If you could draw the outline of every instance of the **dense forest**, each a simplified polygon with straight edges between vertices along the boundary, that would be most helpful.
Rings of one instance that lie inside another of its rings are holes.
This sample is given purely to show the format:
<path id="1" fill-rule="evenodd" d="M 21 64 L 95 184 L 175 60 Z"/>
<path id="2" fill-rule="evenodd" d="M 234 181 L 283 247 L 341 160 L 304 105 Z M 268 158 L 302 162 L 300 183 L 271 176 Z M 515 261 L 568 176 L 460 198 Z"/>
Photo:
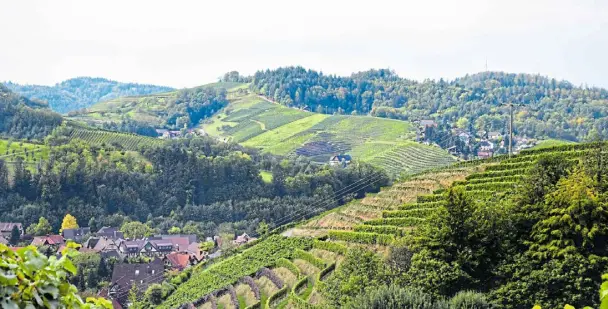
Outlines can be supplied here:
<path id="1" fill-rule="evenodd" d="M 41 163 L 32 171 L 18 159 L 13 166 L 12 181 L 8 179 L 7 163 L 0 162 L 0 221 L 21 222 L 27 226 L 38 221 L 39 216 L 47 217 L 54 230 L 58 228 L 64 215 L 69 212 L 80 222 L 87 222 L 94 217 L 98 224 L 118 226 L 129 220 L 148 222 L 152 227 L 166 233 L 171 227 L 194 226 L 209 237 L 221 223 L 235 223 L 250 233 L 263 220 L 274 227 L 336 206 L 367 192 L 376 191 L 388 182 L 387 175 L 365 164 L 353 164 L 344 170 L 315 165 L 303 160 L 287 160 L 258 153 L 234 144 L 220 143 L 211 139 L 196 138 L 176 141 L 167 146 L 146 148 L 136 152 L 115 149 L 111 146 L 101 147 L 93 146 L 74 140 L 66 145 L 53 147 L 49 159 Z M 341 190 L 362 179 L 371 176 L 381 177 L 380 181 L 358 190 Z M 272 181 L 264 182 L 259 174 L 263 169 L 272 172 Z"/>
<path id="2" fill-rule="evenodd" d="M 42 100 L 48 102 L 51 108 L 60 113 L 66 113 L 70 111 L 86 108 L 98 102 L 104 101 L 123 96 L 134 96 L 171 91 L 174 88 L 146 84 L 128 83 L 122 83 L 102 78 L 79 77 L 64 81 L 53 86 L 31 85 L 22 85 L 10 82 L 6 82 L 6 86 L 13 91 L 22 95 L 28 98 Z"/>
<path id="3" fill-rule="evenodd" d="M 578 87 L 566 81 L 559 81 L 538 75 L 485 72 L 458 78 L 452 81 L 436 80 L 415 81 L 399 77 L 392 71 L 384 69 L 359 72 L 347 77 L 328 75 L 299 67 L 287 67 L 274 70 L 258 71 L 253 77 L 252 87 L 266 96 L 283 104 L 325 113 L 352 114 L 363 114 L 414 121 L 424 119 L 434 119 L 440 123 L 454 125 L 473 132 L 482 130 L 504 132 L 507 128 L 508 107 L 502 104 L 509 103 L 522 104 L 514 110 L 515 134 L 538 138 L 555 138 L 571 140 L 582 140 L 591 135 L 608 136 L 608 90 L 584 86 Z"/>
<path id="4" fill-rule="evenodd" d="M 200 120 L 211 116 L 229 103 L 226 98 L 227 91 L 223 88 L 215 89 L 217 88 L 197 87 L 198 88 L 184 89 L 179 91 L 176 99 L 169 103 L 166 113 L 167 113 L 166 126 L 172 127 L 183 128 L 190 127 L 197 124 Z"/>
<path id="5" fill-rule="evenodd" d="M 62 118 L 60 115 L 53 112 L 48 109 L 46 103 L 25 98 L 12 92 L 0 83 L 0 136 L 5 137 L 25 139 L 41 139 L 48 135 L 54 128 L 61 124 Z"/>

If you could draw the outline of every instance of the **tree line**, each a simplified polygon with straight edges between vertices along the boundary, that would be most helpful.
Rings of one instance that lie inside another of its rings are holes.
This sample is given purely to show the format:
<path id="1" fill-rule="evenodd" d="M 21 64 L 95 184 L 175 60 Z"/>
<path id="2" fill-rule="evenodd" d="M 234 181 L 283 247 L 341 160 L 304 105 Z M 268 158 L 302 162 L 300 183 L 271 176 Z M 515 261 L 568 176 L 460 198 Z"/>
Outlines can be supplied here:
<path id="1" fill-rule="evenodd" d="M 217 142 L 211 139 L 197 138 L 175 141 L 166 146 L 144 148 L 137 153 L 94 146 L 75 140 L 66 145 L 52 147 L 49 159 L 40 163 L 35 167 L 28 166 L 18 159 L 9 171 L 7 163 L 0 161 L 0 220 L 20 222 L 27 226 L 37 222 L 42 215 L 56 231 L 66 213 L 72 214 L 80 222 L 89 222 L 92 217 L 97 226 L 107 225 L 120 226 L 131 220 L 147 222 L 149 226 L 165 233 L 174 227 L 208 236 L 228 224 L 238 230 L 252 232 L 261 220 L 275 226 L 331 208 L 372 191 L 376 191 L 390 180 L 384 173 L 366 164 L 358 163 L 343 169 L 315 165 L 304 159 L 287 159 L 268 155 L 233 144 Z M 353 191 L 348 186 L 372 176 L 381 176 L 379 182 Z M 263 181 L 260 175 L 261 170 L 272 171 L 273 179 L 268 183 Z"/>
<path id="2" fill-rule="evenodd" d="M 566 81 L 560 81 L 537 75 L 496 72 L 486 72 L 465 76 L 451 81 L 439 80 L 416 81 L 399 77 L 395 72 L 385 69 L 361 72 L 345 77 L 329 75 L 299 67 L 287 67 L 274 70 L 259 71 L 254 74 L 252 84 L 253 89 L 282 104 L 324 113 L 351 114 L 369 114 L 375 116 L 413 121 L 425 119 L 434 119 L 439 123 L 462 127 L 471 131 L 496 131 L 503 132 L 507 129 L 508 109 L 504 103 L 522 104 L 514 111 L 515 134 L 538 138 L 557 138 L 571 140 L 582 140 L 589 136 L 608 134 L 608 90 L 601 88 L 573 85 Z"/>

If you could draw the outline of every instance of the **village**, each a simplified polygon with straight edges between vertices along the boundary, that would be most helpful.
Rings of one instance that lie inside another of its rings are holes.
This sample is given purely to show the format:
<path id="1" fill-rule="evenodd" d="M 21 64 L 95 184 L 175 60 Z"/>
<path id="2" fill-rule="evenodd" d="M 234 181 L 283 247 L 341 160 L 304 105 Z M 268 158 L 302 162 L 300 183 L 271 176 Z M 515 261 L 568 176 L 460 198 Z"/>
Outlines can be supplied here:
<path id="1" fill-rule="evenodd" d="M 434 145 L 446 149 L 450 154 L 466 160 L 475 159 L 486 159 L 501 154 L 506 154 L 510 151 L 508 145 L 509 137 L 508 132 L 490 131 L 481 130 L 476 132 L 456 127 L 445 129 L 440 132 L 437 122 L 433 120 L 422 120 L 418 122 L 418 127 L 416 140 L 424 143 L 428 145 Z M 537 144 L 538 140 L 521 136 L 513 135 L 512 154 L 516 154 L 525 149 L 531 148 Z"/>
<path id="2" fill-rule="evenodd" d="M 108 281 L 100 284 L 96 294 L 111 301 L 114 308 L 123 308 L 129 306 L 129 294 L 134 293 L 139 297 L 146 293 L 149 287 L 156 284 L 169 285 L 178 278 L 189 276 L 189 272 L 193 266 L 220 257 L 224 248 L 236 248 L 256 240 L 245 233 L 237 236 L 233 239 L 223 239 L 219 236 L 208 237 L 201 241 L 195 234 L 161 234 L 135 239 L 126 238 L 123 232 L 119 228 L 105 226 L 96 231 L 91 231 L 90 227 L 83 227 L 64 229 L 58 234 L 49 234 L 42 236 L 34 236 L 27 233 L 21 223 L 9 222 L 0 222 L 0 244 L 6 244 L 12 251 L 17 251 L 24 246 L 30 245 L 36 247 L 38 251 L 48 256 L 54 255 L 60 257 L 69 242 L 79 244 L 78 251 L 82 254 L 98 257 L 102 265 L 113 265 L 112 269 L 108 276 Z"/>

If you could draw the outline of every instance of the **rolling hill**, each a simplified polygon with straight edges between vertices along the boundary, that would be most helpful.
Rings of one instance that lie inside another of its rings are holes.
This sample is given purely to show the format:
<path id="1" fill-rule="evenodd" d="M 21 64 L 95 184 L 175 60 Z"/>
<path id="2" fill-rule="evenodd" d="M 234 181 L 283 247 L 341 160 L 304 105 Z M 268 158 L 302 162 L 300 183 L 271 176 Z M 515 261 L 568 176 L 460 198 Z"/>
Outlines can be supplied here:
<path id="1" fill-rule="evenodd" d="M 142 95 L 170 91 L 174 89 L 170 87 L 132 83 L 123 83 L 101 78 L 80 77 L 67 80 L 52 86 L 34 85 L 23 85 L 10 82 L 4 84 L 13 91 L 31 99 L 36 99 L 46 101 L 54 111 L 61 113 L 67 113 L 71 111 L 86 108 L 98 102 L 104 101 L 124 96 Z"/>
<path id="2" fill-rule="evenodd" d="M 203 127 L 206 133 L 221 139 L 234 141 L 246 146 L 257 148 L 270 153 L 289 156 L 298 155 L 305 156 L 316 162 L 326 163 L 331 155 L 343 153 L 349 154 L 355 159 L 371 163 L 384 169 L 393 176 L 416 173 L 422 170 L 452 163 L 455 160 L 442 149 L 413 142 L 415 135 L 411 123 L 402 121 L 366 116 L 326 115 L 290 108 L 274 103 L 253 93 L 240 92 L 232 94 L 231 104 L 222 111 L 206 121 Z"/>
<path id="3" fill-rule="evenodd" d="M 95 104 L 88 108 L 84 111 L 72 114 L 69 118 L 74 120 L 83 122 L 94 125 L 106 122 L 119 122 L 123 119 L 126 118 L 155 127 L 164 127 L 171 116 L 168 111 L 173 107 L 182 103 L 178 101 L 181 94 L 187 91 L 194 91 L 208 89 L 226 89 L 229 91 L 235 91 L 242 87 L 246 87 L 246 84 L 224 82 L 226 83 L 216 83 L 185 90 L 178 90 L 155 94 L 136 96 L 129 96 L 121 97 Z"/>
<path id="4" fill-rule="evenodd" d="M 200 89 L 227 89 L 226 98 L 229 104 L 205 120 L 202 127 L 208 135 L 226 141 L 232 141 L 270 153 L 289 156 L 299 155 L 307 157 L 316 162 L 326 163 L 331 155 L 343 153 L 349 154 L 354 158 L 384 168 L 392 177 L 420 172 L 425 169 L 446 165 L 454 162 L 453 158 L 440 148 L 413 142 L 415 135 L 411 124 L 403 121 L 367 116 L 335 115 L 320 114 L 291 108 L 275 103 L 248 90 L 248 84 L 240 83 L 221 82 L 198 87 Z M 174 91 L 161 94 L 135 97 L 124 97 L 96 104 L 83 113 L 69 118 L 73 120 L 94 124 L 112 121 L 117 122 L 125 117 L 154 126 L 165 126 L 169 117 L 167 110 L 175 105 L 180 92 Z"/>
<path id="5" fill-rule="evenodd" d="M 416 229 L 443 209 L 447 202 L 445 192 L 449 188 L 459 188 L 477 204 L 497 203 L 512 196 L 529 172 L 539 161 L 557 155 L 569 161 L 577 162 L 596 146 L 591 144 L 571 144 L 524 151 L 519 155 L 512 158 L 504 157 L 461 163 L 412 176 L 385 189 L 379 193 L 326 212 L 282 233 L 285 237 L 273 235 L 228 258 L 215 263 L 207 268 L 199 267 L 194 270 L 189 281 L 182 284 L 159 308 L 185 308 L 190 304 L 196 308 L 214 307 L 219 304 L 236 308 L 326 308 L 327 304 L 319 290 L 340 266 L 348 250 L 361 245 L 387 258 L 392 247 L 417 242 Z"/>

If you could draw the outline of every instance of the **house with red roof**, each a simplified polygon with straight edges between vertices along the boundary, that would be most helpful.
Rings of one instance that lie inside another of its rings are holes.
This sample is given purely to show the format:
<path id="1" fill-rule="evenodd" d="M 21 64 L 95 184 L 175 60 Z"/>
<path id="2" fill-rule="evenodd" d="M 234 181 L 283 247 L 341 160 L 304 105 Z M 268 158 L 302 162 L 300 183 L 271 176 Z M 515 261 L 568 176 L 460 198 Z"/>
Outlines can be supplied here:
<path id="1" fill-rule="evenodd" d="M 189 254 L 185 252 L 174 252 L 167 254 L 164 258 L 164 260 L 165 266 L 171 269 L 181 271 L 191 265 L 191 259 L 190 254 Z"/>
<path id="2" fill-rule="evenodd" d="M 60 246 L 64 244 L 65 244 L 65 242 L 63 236 L 59 235 L 49 235 L 45 236 L 35 236 L 31 244 L 31 245 L 35 246 L 54 245 Z"/>

